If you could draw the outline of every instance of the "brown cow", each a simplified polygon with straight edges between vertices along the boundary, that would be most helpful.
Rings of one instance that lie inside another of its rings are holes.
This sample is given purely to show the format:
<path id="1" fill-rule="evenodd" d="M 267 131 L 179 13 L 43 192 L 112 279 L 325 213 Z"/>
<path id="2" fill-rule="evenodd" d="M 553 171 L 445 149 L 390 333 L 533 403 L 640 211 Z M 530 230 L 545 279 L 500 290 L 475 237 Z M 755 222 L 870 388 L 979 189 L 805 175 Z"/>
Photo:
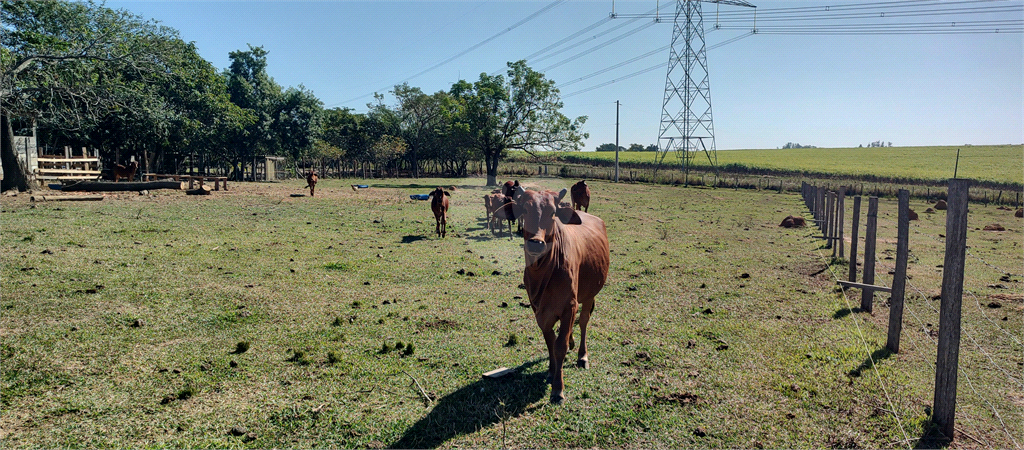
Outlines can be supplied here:
<path id="1" fill-rule="evenodd" d="M 504 183 L 501 188 L 501 194 L 511 198 L 513 197 L 516 191 L 520 186 L 519 180 L 509 180 Z"/>
<path id="2" fill-rule="evenodd" d="M 499 236 L 503 233 L 504 228 L 503 221 L 507 221 L 509 228 L 509 237 L 512 238 L 512 223 L 521 217 L 516 212 L 515 204 L 510 197 L 502 196 L 497 201 L 497 207 L 494 209 L 493 214 L 492 221 L 498 224 Z"/>
<path id="3" fill-rule="evenodd" d="M 306 175 L 307 185 L 306 187 L 310 189 L 310 195 L 315 197 L 315 187 L 317 183 L 318 179 L 315 169 L 311 169 Z"/>
<path id="4" fill-rule="evenodd" d="M 565 188 L 558 193 L 525 191 L 520 186 L 517 190 L 515 204 L 524 221 L 523 233 L 525 261 L 524 282 L 536 319 L 545 339 L 549 354 L 548 378 L 552 385 L 551 402 L 556 404 L 564 401 L 562 368 L 567 351 L 572 347 L 573 325 L 578 311 L 581 335 L 577 366 L 586 369 L 589 365 L 586 340 L 588 323 L 595 304 L 595 297 L 605 284 L 609 270 L 610 256 L 606 228 L 602 219 L 583 212 L 559 210 L 558 205 L 567 192 Z M 554 330 L 556 321 L 560 324 L 557 336 Z"/>
<path id="5" fill-rule="evenodd" d="M 120 178 L 124 178 L 129 182 L 133 181 L 138 167 L 138 162 L 133 160 L 126 165 L 115 164 L 112 171 L 114 180 L 114 182 L 119 182 Z"/>
<path id="6" fill-rule="evenodd" d="M 570 187 L 570 195 L 573 209 L 578 210 L 582 209 L 588 213 L 590 198 L 590 190 L 585 181 L 582 180 Z"/>
<path id="7" fill-rule="evenodd" d="M 438 236 L 444 238 L 446 234 L 447 214 L 449 203 L 448 197 L 451 196 L 449 192 L 445 191 L 440 187 L 438 187 L 427 196 L 433 197 L 431 203 L 431 208 L 435 217 L 436 225 L 435 229 Z"/>
<path id="8" fill-rule="evenodd" d="M 493 231 L 496 218 L 494 215 L 495 211 L 503 206 L 506 202 L 507 197 L 499 193 L 492 193 L 483 197 L 485 206 L 487 226 L 489 230 Z"/>

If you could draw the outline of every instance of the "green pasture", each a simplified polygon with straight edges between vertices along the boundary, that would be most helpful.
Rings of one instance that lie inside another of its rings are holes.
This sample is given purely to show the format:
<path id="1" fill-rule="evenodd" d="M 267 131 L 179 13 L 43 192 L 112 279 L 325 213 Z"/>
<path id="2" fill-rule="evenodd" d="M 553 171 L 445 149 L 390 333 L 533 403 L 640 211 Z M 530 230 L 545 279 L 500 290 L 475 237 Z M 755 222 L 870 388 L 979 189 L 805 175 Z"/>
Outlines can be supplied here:
<path id="1" fill-rule="evenodd" d="M 778 149 L 768 150 L 724 150 L 716 152 L 718 166 L 736 165 L 756 169 L 861 177 L 899 178 L 918 180 L 946 180 L 954 176 L 998 183 L 1015 183 L 1019 186 L 1024 180 L 1024 145 L 1000 145 L 996 146 L 946 146 L 924 147 Z M 614 161 L 614 152 L 562 152 L 549 155 L 555 158 L 584 162 L 589 160 Z M 641 163 L 649 164 L 657 162 L 660 154 L 656 152 L 619 152 L 620 164 Z M 694 166 L 699 169 L 709 167 L 708 157 L 702 152 L 693 157 Z M 664 159 L 665 164 L 679 166 L 679 160 L 675 154 L 667 154 Z M 961 156 L 957 164 L 957 150 Z"/>
<path id="2" fill-rule="evenodd" d="M 522 237 L 496 236 L 484 227 L 483 196 L 491 191 L 480 178 L 361 180 L 371 188 L 353 191 L 350 180 L 322 180 L 312 198 L 301 181 L 234 184 L 209 196 L 188 196 L 176 191 L 112 194 L 102 201 L 30 203 L 26 194 L 2 198 L 0 334 L 0 437 L 6 448 L 465 448 L 905 448 L 936 443 L 929 434 L 945 215 L 913 202 L 922 219 L 912 223 L 908 294 L 900 354 L 886 353 L 887 297 L 877 295 L 873 315 L 859 310 L 860 291 L 838 291 L 834 281 L 848 270 L 846 259 L 832 257 L 814 230 L 778 228 L 783 217 L 805 213 L 799 195 L 763 191 L 591 182 L 590 212 L 606 221 L 612 253 L 608 283 L 599 296 L 590 329 L 590 369 L 566 368 L 566 403 L 549 405 L 544 344 L 522 289 Z M 970 211 L 957 420 L 956 448 L 1009 448 L 1024 445 L 1022 369 L 1022 221 L 1006 210 L 974 204 Z M 877 281 L 890 284 L 895 246 L 895 203 L 882 199 L 879 215 Z M 436 238 L 429 203 L 408 198 L 438 186 L 454 186 L 447 239 Z M 521 180 L 528 188 L 567 188 L 572 180 L 538 178 Z M 503 366 L 517 373 L 493 381 L 480 374 Z M 983 231 L 991 222 L 1005 225 L 1007 232 Z"/>

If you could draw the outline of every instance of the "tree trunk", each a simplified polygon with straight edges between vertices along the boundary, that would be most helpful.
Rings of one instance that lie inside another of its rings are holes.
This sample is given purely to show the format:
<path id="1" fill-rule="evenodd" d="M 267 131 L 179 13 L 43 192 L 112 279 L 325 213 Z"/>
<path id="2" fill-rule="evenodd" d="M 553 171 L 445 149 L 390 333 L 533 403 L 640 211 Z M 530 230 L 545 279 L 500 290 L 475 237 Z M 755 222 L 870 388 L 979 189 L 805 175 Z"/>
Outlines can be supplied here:
<path id="1" fill-rule="evenodd" d="M 0 181 L 0 191 L 6 191 L 12 189 L 17 189 L 20 193 L 29 189 L 29 183 L 26 171 L 20 164 L 14 151 L 14 146 L 13 142 L 14 138 L 13 131 L 7 111 L 0 111 L 0 142 L 0 159 L 2 162 L 3 177 Z"/>
<path id="2" fill-rule="evenodd" d="M 497 177 L 497 170 L 499 159 L 500 152 L 495 152 L 491 154 L 485 154 L 485 160 L 487 167 L 487 182 L 486 186 L 498 186 Z"/>

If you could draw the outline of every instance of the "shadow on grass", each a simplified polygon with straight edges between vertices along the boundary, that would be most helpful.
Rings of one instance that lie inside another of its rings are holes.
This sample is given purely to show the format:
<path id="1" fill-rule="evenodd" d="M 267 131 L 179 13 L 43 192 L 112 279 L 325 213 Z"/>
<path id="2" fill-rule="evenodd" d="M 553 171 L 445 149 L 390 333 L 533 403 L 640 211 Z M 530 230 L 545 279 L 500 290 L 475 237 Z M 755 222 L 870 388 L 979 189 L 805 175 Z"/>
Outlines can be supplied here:
<path id="1" fill-rule="evenodd" d="M 406 244 L 407 244 L 426 239 L 426 237 L 422 235 L 407 235 L 402 237 L 401 243 Z"/>
<path id="2" fill-rule="evenodd" d="M 894 354 L 893 352 L 886 348 L 882 348 L 875 351 L 857 367 L 848 372 L 849 376 L 859 377 L 864 370 L 873 369 L 875 363 L 888 358 Z"/>
<path id="3" fill-rule="evenodd" d="M 913 448 L 916 449 L 941 449 L 948 448 L 952 441 L 938 430 L 940 428 L 929 420 L 924 426 L 925 431 L 924 432 Z"/>
<path id="4" fill-rule="evenodd" d="M 516 373 L 499 379 L 481 379 L 445 396 L 438 401 L 429 414 L 408 428 L 399 440 L 388 445 L 388 448 L 437 448 L 452 438 L 462 435 L 476 432 L 480 429 L 509 418 L 516 417 L 529 410 L 530 405 L 542 399 L 547 392 L 546 371 L 529 374 L 522 373 L 527 369 L 542 362 L 546 362 L 546 358 L 540 358 L 515 368 Z"/>
<path id="5" fill-rule="evenodd" d="M 849 308 L 844 308 L 837 311 L 833 314 L 833 319 L 840 319 L 846 317 L 852 313 L 856 313 L 867 312 L 860 307 L 855 307 L 851 309 Z"/>
<path id="6" fill-rule="evenodd" d="M 385 183 L 363 183 L 369 185 L 370 188 L 406 189 L 426 189 L 425 194 L 427 193 L 440 186 L 436 184 L 419 184 L 413 183 L 403 184 L 397 183 L 393 184 Z M 462 190 L 476 190 L 486 188 L 486 186 L 478 185 L 453 185 L 457 189 L 451 194 L 455 195 Z M 450 191 L 452 185 L 439 185 L 444 189 Z"/>

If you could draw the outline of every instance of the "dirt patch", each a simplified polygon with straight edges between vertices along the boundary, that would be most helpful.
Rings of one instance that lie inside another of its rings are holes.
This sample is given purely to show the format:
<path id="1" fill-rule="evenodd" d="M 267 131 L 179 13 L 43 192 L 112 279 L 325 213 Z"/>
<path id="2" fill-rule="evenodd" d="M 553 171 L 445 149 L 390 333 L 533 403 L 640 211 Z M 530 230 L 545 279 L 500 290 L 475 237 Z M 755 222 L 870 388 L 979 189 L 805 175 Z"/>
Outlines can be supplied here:
<path id="1" fill-rule="evenodd" d="M 992 294 L 987 297 L 990 299 L 1002 301 L 1021 303 L 1024 303 L 1024 294 L 1001 294 Z"/>
<path id="2" fill-rule="evenodd" d="M 795 266 L 793 269 L 796 273 L 811 277 L 818 277 L 824 274 L 827 275 L 829 269 L 828 265 L 822 262 L 807 262 Z"/>

